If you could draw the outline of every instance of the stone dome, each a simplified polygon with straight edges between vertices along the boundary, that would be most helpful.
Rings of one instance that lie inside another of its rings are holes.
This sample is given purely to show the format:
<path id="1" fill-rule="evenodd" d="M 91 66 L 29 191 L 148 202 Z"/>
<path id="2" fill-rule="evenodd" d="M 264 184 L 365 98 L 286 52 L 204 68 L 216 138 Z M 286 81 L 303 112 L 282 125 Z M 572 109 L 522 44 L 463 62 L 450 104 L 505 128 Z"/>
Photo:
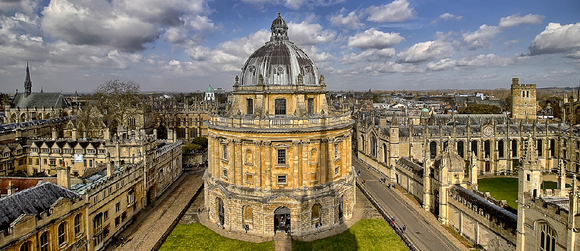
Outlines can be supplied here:
<path id="1" fill-rule="evenodd" d="M 318 70 L 310 57 L 293 43 L 289 39 L 287 34 L 288 28 L 286 21 L 282 18 L 278 12 L 278 17 L 272 22 L 270 40 L 263 46 L 254 52 L 247 60 L 243 67 L 239 84 L 243 86 L 264 85 L 320 85 Z"/>

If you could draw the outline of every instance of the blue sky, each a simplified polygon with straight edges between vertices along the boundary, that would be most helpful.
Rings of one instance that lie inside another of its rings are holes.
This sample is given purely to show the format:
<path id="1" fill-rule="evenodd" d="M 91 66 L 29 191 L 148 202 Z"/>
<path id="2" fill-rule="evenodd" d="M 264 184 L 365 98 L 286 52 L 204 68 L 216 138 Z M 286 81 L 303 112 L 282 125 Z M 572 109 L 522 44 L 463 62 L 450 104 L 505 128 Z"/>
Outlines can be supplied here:
<path id="1" fill-rule="evenodd" d="M 14 93 L 16 89 L 23 90 L 26 62 L 30 64 L 34 91 L 59 92 L 91 92 L 108 80 L 135 81 L 143 91 L 192 92 L 205 89 L 209 85 L 230 90 L 247 57 L 269 39 L 271 23 L 279 11 L 289 25 L 289 37 L 312 58 L 325 78 L 328 90 L 379 90 L 478 89 L 508 88 L 513 77 L 520 77 L 520 83 L 535 84 L 539 87 L 580 86 L 580 0 L 529 0 L 525 1 L 467 0 L 450 1 L 440 0 L 355 1 L 343 0 L 245 0 L 241 1 L 165 0 L 0 0 L 0 92 Z"/>

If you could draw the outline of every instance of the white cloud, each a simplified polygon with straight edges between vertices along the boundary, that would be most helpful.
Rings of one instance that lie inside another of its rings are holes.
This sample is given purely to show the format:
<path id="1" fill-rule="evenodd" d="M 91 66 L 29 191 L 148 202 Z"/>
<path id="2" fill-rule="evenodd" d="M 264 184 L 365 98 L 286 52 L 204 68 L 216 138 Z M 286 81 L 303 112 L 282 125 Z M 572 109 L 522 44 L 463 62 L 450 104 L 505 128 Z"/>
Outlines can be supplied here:
<path id="1" fill-rule="evenodd" d="M 407 49 L 398 53 L 397 55 L 398 59 L 397 62 L 410 63 L 419 63 L 431 60 L 436 60 L 442 58 L 447 57 L 454 54 L 454 49 L 452 43 L 441 40 L 437 40 L 433 41 L 429 41 L 418 43 Z"/>
<path id="2" fill-rule="evenodd" d="M 485 25 L 481 25 L 477 31 L 469 33 L 463 33 L 463 40 L 469 47 L 473 49 L 478 48 L 485 48 L 491 46 L 491 40 L 500 32 L 500 28 L 497 26 L 490 26 L 483 24 Z"/>
<path id="3" fill-rule="evenodd" d="M 435 23 L 439 21 L 459 21 L 463 19 L 463 17 L 461 16 L 457 16 L 450 13 L 445 13 L 441 15 L 431 23 Z"/>
<path id="4" fill-rule="evenodd" d="M 501 18 L 499 23 L 499 27 L 504 28 L 506 28 L 518 26 L 524 24 L 539 24 L 543 21 L 543 16 L 539 15 L 538 15 L 529 14 L 524 16 L 514 15 L 510 16 Z"/>
<path id="5" fill-rule="evenodd" d="M 462 66 L 477 66 L 486 67 L 503 66 L 507 66 L 512 64 L 515 63 L 514 59 L 508 58 L 504 58 L 500 56 L 493 54 L 481 54 L 474 57 L 470 57 L 462 59 L 457 62 L 457 65 Z"/>
<path id="6" fill-rule="evenodd" d="M 410 8 L 409 3 L 405 0 L 396 0 L 391 3 L 379 6 L 372 6 L 367 9 L 367 11 L 370 15 L 367 20 L 369 21 L 381 23 L 388 22 L 399 22 L 407 20 L 414 17 L 414 9 Z"/>
<path id="7" fill-rule="evenodd" d="M 385 33 L 374 28 L 370 28 L 372 29 L 367 30 L 362 33 L 358 33 L 348 39 L 348 46 L 358 48 L 362 50 L 371 49 L 380 49 L 394 46 L 405 39 L 398 34 L 400 33 Z"/>
<path id="8" fill-rule="evenodd" d="M 332 41 L 336 36 L 336 32 L 329 30 L 324 30 L 320 24 L 311 24 L 304 22 L 299 23 L 288 23 L 288 35 L 290 40 L 294 42 L 298 45 L 313 45 L 322 43 L 326 43 Z"/>
<path id="9" fill-rule="evenodd" d="M 345 0 L 243 0 L 241 1 L 261 9 L 264 5 L 268 4 L 275 5 L 283 5 L 291 9 L 297 10 L 301 8 L 312 8 L 318 6 L 329 6 L 345 2 Z"/>
<path id="10" fill-rule="evenodd" d="M 456 66 L 457 62 L 456 60 L 448 58 L 443 58 L 445 59 L 442 59 L 437 62 L 431 62 L 427 64 L 427 69 L 433 71 L 438 71 L 443 70 L 454 67 Z"/>
<path id="11" fill-rule="evenodd" d="M 545 30 L 543 31 L 535 37 L 528 49 L 531 55 L 545 54 L 566 52 L 580 49 L 580 23 L 564 25 L 557 23 L 549 23 Z"/>
<path id="12" fill-rule="evenodd" d="M 343 8 L 340 13 L 337 14 L 329 18 L 330 21 L 332 26 L 350 29 L 358 29 L 363 27 L 364 25 L 360 20 L 361 17 L 354 11 L 350 12 L 347 16 L 344 16 L 345 9 Z"/>
<path id="13" fill-rule="evenodd" d="M 349 64 L 353 64 L 361 62 L 385 62 L 390 59 L 395 55 L 395 49 L 391 48 L 385 48 L 381 49 L 371 49 L 363 51 L 359 54 L 352 53 L 348 55 L 343 56 L 340 63 Z"/>

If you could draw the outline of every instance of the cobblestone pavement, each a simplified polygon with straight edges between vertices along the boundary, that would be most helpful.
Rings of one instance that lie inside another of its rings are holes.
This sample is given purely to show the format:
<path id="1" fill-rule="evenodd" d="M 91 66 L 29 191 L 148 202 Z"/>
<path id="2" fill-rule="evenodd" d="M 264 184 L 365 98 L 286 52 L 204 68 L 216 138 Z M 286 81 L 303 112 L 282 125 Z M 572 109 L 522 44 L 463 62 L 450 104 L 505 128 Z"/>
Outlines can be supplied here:
<path id="1" fill-rule="evenodd" d="M 204 170 L 193 173 L 185 173 L 168 189 L 164 193 L 154 204 L 149 206 L 142 211 L 135 221 L 126 229 L 122 232 L 120 236 L 124 236 L 126 240 L 124 246 L 110 247 L 106 250 L 126 251 L 124 250 L 152 250 L 157 243 L 169 229 L 174 221 L 178 219 L 180 213 L 184 210 L 203 184 L 202 175 Z"/>

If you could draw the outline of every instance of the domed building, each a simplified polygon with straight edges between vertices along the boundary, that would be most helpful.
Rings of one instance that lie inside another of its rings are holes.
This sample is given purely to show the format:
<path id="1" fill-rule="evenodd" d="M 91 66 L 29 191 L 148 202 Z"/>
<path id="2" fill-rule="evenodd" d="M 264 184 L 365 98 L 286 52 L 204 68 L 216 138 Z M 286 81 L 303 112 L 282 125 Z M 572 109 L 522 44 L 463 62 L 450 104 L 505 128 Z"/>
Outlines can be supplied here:
<path id="1" fill-rule="evenodd" d="M 214 116 L 208 121 L 209 167 L 204 176 L 205 207 L 209 209 L 209 220 L 215 224 L 219 224 L 229 231 L 243 232 L 245 227 L 249 228 L 248 234 L 260 236 L 272 236 L 277 231 L 288 230 L 299 236 L 316 232 L 316 223 L 322 223 L 322 229 L 331 228 L 351 218 L 356 200 L 355 173 L 351 163 L 351 138 L 353 122 L 348 111 L 333 110 L 327 103 L 324 77 L 318 74 L 318 70 L 309 56 L 288 39 L 288 26 L 278 12 L 278 17 L 272 22 L 270 40 L 249 57 L 242 69 L 241 77 L 236 76 L 230 105 L 223 116 Z"/>

